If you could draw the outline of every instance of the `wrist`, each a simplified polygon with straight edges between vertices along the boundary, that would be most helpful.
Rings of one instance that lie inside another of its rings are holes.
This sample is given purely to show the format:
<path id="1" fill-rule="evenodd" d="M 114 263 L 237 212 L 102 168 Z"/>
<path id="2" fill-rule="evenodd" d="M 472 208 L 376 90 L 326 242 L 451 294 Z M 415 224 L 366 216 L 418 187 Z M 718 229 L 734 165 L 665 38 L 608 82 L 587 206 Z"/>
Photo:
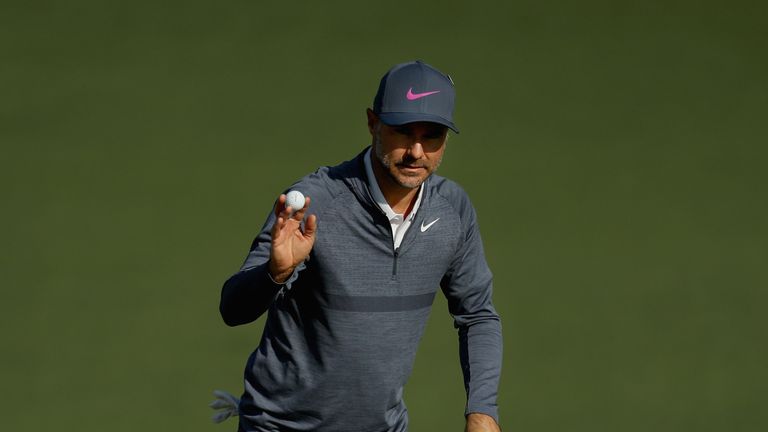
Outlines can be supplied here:
<path id="1" fill-rule="evenodd" d="M 500 428 L 493 417 L 480 413 L 471 413 L 466 416 L 466 432 L 500 432 Z"/>
<path id="2" fill-rule="evenodd" d="M 269 271 L 269 275 L 273 282 L 277 284 L 284 284 L 290 277 L 293 273 L 296 267 L 281 270 L 274 268 L 270 261 Z"/>

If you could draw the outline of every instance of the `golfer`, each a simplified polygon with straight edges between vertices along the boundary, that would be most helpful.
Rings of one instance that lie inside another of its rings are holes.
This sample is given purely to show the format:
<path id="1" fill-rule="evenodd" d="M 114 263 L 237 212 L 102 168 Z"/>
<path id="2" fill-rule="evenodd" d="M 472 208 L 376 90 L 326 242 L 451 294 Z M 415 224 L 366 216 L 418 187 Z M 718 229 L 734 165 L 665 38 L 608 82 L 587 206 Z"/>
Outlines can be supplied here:
<path id="1" fill-rule="evenodd" d="M 475 210 L 465 192 L 456 183 L 435 174 L 445 151 L 449 128 L 458 134 L 453 118 L 455 91 L 451 78 L 421 61 L 398 64 L 384 75 L 366 120 L 373 141 L 355 157 L 336 166 L 321 168 L 289 187 L 307 195 L 305 206 L 296 212 L 285 204 L 286 195 L 280 195 L 240 270 L 224 283 L 219 312 L 230 327 L 251 322 L 268 312 L 263 334 L 245 369 L 245 389 L 239 404 L 239 431 L 295 431 L 376 432 L 408 430 L 408 413 L 403 400 L 403 390 L 411 372 L 417 350 L 438 288 L 445 296 L 458 333 L 460 362 L 467 394 L 466 431 L 498 431 L 497 393 L 502 361 L 501 321 L 492 304 L 492 276 L 485 259 Z"/>

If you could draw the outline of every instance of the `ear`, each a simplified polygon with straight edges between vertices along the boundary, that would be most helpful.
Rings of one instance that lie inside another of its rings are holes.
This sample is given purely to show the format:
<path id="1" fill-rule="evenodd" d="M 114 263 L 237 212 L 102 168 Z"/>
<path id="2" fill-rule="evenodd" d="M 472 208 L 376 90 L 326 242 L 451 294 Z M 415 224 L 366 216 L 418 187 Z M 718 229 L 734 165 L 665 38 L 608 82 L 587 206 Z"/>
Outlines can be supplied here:
<path id="1" fill-rule="evenodd" d="M 367 117 L 367 123 L 370 134 L 373 136 L 377 124 L 379 120 L 375 113 L 369 108 L 368 107 L 366 111 Z"/>

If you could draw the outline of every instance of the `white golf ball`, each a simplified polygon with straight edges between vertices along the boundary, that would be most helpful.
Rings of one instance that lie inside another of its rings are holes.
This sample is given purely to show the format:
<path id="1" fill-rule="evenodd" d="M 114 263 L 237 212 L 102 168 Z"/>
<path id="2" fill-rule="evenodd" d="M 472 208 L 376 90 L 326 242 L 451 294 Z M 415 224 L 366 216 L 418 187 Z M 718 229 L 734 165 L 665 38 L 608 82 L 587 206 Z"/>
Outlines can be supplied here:
<path id="1" fill-rule="evenodd" d="M 286 197 L 286 201 L 285 205 L 291 207 L 294 212 L 301 210 L 305 204 L 305 199 L 304 195 L 300 192 L 296 190 L 292 190 L 287 193 Z"/>

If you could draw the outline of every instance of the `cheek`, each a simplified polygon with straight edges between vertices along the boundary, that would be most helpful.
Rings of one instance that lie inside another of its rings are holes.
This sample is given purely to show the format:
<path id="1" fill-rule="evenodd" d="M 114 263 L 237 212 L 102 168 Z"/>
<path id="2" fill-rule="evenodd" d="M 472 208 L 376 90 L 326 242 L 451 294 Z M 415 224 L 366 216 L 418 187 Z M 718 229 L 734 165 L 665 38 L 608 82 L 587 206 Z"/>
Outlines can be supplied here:
<path id="1" fill-rule="evenodd" d="M 429 153 L 429 159 L 432 164 L 435 165 L 439 164 L 443 156 L 444 152 L 442 149 L 437 151 Z"/>
<path id="2" fill-rule="evenodd" d="M 389 150 L 388 154 L 391 160 L 398 162 L 402 161 L 405 150 L 400 148 L 395 148 Z"/>

